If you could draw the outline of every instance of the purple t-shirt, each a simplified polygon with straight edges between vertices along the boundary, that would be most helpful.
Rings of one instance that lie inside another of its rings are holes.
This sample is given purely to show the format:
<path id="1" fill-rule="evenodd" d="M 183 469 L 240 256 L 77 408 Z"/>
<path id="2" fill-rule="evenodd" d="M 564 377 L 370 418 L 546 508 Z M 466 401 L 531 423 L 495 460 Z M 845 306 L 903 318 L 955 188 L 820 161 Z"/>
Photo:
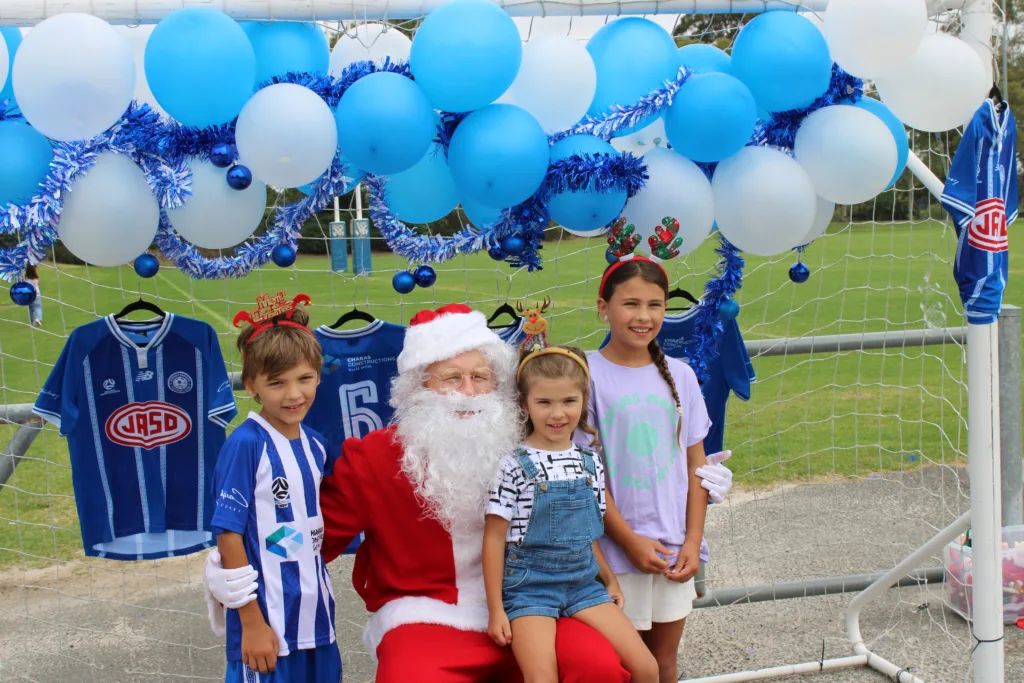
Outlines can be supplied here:
<path id="1" fill-rule="evenodd" d="M 654 364 L 636 368 L 621 366 L 609 361 L 599 351 L 588 355 L 591 375 L 590 422 L 600 433 L 600 449 L 606 469 L 606 485 L 625 520 L 638 535 L 658 540 L 673 552 L 667 559 L 672 563 L 685 539 L 688 484 L 687 448 L 701 442 L 707 434 L 711 424 L 695 374 L 689 366 L 674 358 L 667 358 L 668 366 L 675 383 L 683 410 L 680 438 L 676 441 L 678 415 L 670 389 Z M 613 573 L 638 572 L 618 545 L 605 536 L 599 542 Z M 702 547 L 702 560 L 707 561 L 706 549 Z M 591 440 L 583 434 L 580 443 Z"/>

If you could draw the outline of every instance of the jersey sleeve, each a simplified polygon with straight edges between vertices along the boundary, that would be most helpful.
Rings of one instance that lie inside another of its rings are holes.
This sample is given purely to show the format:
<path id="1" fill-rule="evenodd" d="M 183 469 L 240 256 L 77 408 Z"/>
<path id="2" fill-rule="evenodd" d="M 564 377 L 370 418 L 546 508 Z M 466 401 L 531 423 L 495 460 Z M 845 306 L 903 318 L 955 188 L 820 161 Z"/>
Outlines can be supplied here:
<path id="1" fill-rule="evenodd" d="M 330 562 L 342 554 L 349 546 L 354 538 L 364 531 L 366 526 L 361 514 L 368 506 L 359 492 L 363 485 L 360 475 L 359 466 L 367 460 L 363 450 L 363 445 L 361 439 L 351 438 L 344 442 L 341 453 L 332 461 L 332 470 L 329 476 L 325 476 L 321 484 L 320 501 L 321 510 L 324 521 L 324 540 L 322 551 L 325 562 Z"/>
<path id="2" fill-rule="evenodd" d="M 59 428 L 61 435 L 66 436 L 74 431 L 79 414 L 78 403 L 76 394 L 78 385 L 77 373 L 68 368 L 77 337 L 73 332 L 61 352 L 35 402 L 33 412 Z"/>
<path id="3" fill-rule="evenodd" d="M 687 416 L 688 428 L 685 437 L 685 447 L 688 448 L 704 440 L 710 429 L 711 423 L 705 402 L 695 374 L 688 366 L 684 365 L 683 372 L 677 374 L 676 380 L 679 384 L 677 389 L 684 404 L 684 411 Z"/>
<path id="4" fill-rule="evenodd" d="M 263 442 L 249 431 L 241 427 L 229 437 L 220 451 L 214 475 L 213 488 L 215 504 L 211 522 L 211 529 L 216 535 L 228 531 L 244 534 L 248 519 L 250 506 L 254 505 L 255 478 L 259 460 L 262 456 Z"/>
<path id="5" fill-rule="evenodd" d="M 978 160 L 977 155 L 978 133 L 980 124 L 977 114 L 964 132 L 950 167 L 940 202 L 950 214 L 955 224 L 961 226 L 974 217 L 977 201 L 977 176 Z"/>
<path id="6" fill-rule="evenodd" d="M 1018 169 L 1016 149 L 1016 123 L 1012 112 L 1006 111 L 1010 119 L 1007 123 L 1010 129 L 1004 142 L 1004 149 L 1008 147 L 1011 151 L 1006 171 L 1008 185 L 1006 195 L 1005 210 L 1008 225 L 1013 223 L 1018 218 Z"/>
<path id="7" fill-rule="evenodd" d="M 207 348 L 203 351 L 206 362 L 205 375 L 205 384 L 207 391 L 208 419 L 216 424 L 226 428 L 230 422 L 237 414 L 237 410 L 231 384 L 223 358 L 219 342 L 216 334 L 212 327 L 208 327 Z"/>
<path id="8" fill-rule="evenodd" d="M 506 455 L 501 459 L 495 481 L 489 490 L 488 499 L 485 514 L 498 516 L 510 522 L 514 515 L 518 498 L 526 480 L 521 467 L 514 459 Z"/>
<path id="9" fill-rule="evenodd" d="M 750 399 L 750 390 L 751 382 L 757 378 L 738 326 L 735 321 L 730 321 L 723 330 L 719 352 L 722 357 L 722 367 L 726 383 L 733 393 L 742 400 L 746 401 Z"/>

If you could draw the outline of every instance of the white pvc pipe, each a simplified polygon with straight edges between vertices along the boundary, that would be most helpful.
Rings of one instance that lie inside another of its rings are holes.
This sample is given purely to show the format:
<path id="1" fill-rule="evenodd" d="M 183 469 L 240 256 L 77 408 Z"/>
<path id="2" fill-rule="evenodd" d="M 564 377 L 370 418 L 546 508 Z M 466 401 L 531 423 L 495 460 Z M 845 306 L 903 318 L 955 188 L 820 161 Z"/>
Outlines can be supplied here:
<path id="1" fill-rule="evenodd" d="M 1003 607 L 1002 592 L 1003 581 L 1002 562 L 1000 446 L 998 372 L 998 326 L 994 324 L 979 325 L 969 324 L 967 347 L 968 377 L 968 462 L 973 520 L 972 532 L 973 586 L 973 634 L 979 642 L 973 653 L 974 683 L 1002 683 L 1004 679 Z"/>
<path id="2" fill-rule="evenodd" d="M 356 213 L 356 219 L 362 219 L 363 217 L 362 192 L 361 183 L 356 186 L 354 194 L 355 195 Z"/>
<path id="3" fill-rule="evenodd" d="M 992 0 L 966 0 L 962 12 L 962 28 L 960 37 L 977 52 L 986 70 L 986 83 L 993 83 L 993 53 L 992 40 L 995 23 Z"/>
<path id="4" fill-rule="evenodd" d="M 340 209 L 340 202 L 338 197 L 334 197 L 333 202 L 334 222 L 340 222 L 341 218 Z"/>
<path id="5" fill-rule="evenodd" d="M 865 666 L 867 662 L 867 656 L 852 656 L 848 657 L 767 668 L 753 671 L 738 672 L 694 679 L 681 679 L 679 683 L 741 683 L 746 681 L 763 680 L 810 673 Z"/>
<path id="6" fill-rule="evenodd" d="M 0 26 L 32 26 L 59 13 L 80 12 L 94 15 L 114 24 L 154 23 L 181 8 L 199 6 L 221 10 L 238 20 L 286 20 L 317 21 L 407 19 L 421 17 L 449 0 L 280 0 L 0 0 Z M 827 0 L 565 0 L 491 0 L 515 17 L 561 16 L 605 16 L 653 14 L 728 13 L 756 13 L 772 10 L 800 10 L 822 12 L 827 6 Z M 972 0 L 928 0 L 929 10 L 934 14 L 950 8 L 958 8 Z"/>
<path id="7" fill-rule="evenodd" d="M 937 200 L 941 200 L 944 189 L 944 184 L 916 154 L 912 149 L 908 157 L 907 167 L 915 177 L 922 182 L 922 183 Z"/>

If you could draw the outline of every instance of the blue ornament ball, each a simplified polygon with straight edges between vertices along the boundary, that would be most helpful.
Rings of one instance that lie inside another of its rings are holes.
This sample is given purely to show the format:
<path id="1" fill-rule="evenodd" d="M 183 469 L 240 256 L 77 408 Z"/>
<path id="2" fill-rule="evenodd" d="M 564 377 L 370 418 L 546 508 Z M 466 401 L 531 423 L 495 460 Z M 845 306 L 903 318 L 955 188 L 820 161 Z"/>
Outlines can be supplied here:
<path id="1" fill-rule="evenodd" d="M 159 270 L 159 262 L 157 258 L 150 254 L 143 254 L 134 260 L 134 270 L 141 278 L 150 278 L 156 276 Z"/>
<path id="2" fill-rule="evenodd" d="M 615 255 L 611 248 L 607 249 L 605 254 L 606 260 L 609 265 L 616 263 L 619 259 L 619 257 Z"/>
<path id="3" fill-rule="evenodd" d="M 29 282 L 21 281 L 12 285 L 9 292 L 11 299 L 16 305 L 23 306 L 28 306 L 36 299 L 37 293 L 34 287 Z"/>
<path id="4" fill-rule="evenodd" d="M 212 148 L 209 155 L 210 161 L 215 167 L 222 168 L 227 168 L 234 162 L 236 155 L 236 151 L 233 145 L 226 143 L 217 143 Z"/>
<path id="5" fill-rule="evenodd" d="M 523 238 L 515 235 L 511 235 L 503 239 L 501 246 L 503 252 L 512 256 L 517 256 L 523 252 L 526 247 L 526 243 Z"/>
<path id="6" fill-rule="evenodd" d="M 252 173 L 247 167 L 240 165 L 235 165 L 227 172 L 227 181 L 229 186 L 234 189 L 241 191 L 246 189 L 252 184 Z"/>
<path id="7" fill-rule="evenodd" d="M 503 261 L 507 256 L 504 251 L 501 245 L 496 245 L 488 248 L 488 254 L 493 260 L 498 261 Z"/>
<path id="8" fill-rule="evenodd" d="M 275 264 L 280 267 L 285 268 L 292 266 L 296 260 L 296 250 L 287 244 L 280 244 L 275 246 L 272 252 L 272 259 Z"/>
<path id="9" fill-rule="evenodd" d="M 801 284 L 807 281 L 810 276 L 810 270 L 808 266 L 801 262 L 799 262 L 792 265 L 789 270 L 789 278 L 795 283 Z"/>
<path id="10" fill-rule="evenodd" d="M 430 288 L 435 282 L 437 277 L 434 268 L 428 265 L 419 265 L 414 272 L 414 279 L 417 286 L 424 288 Z"/>
<path id="11" fill-rule="evenodd" d="M 406 271 L 399 271 L 393 276 L 392 285 L 395 291 L 400 294 L 408 294 L 412 292 L 416 285 L 416 280 L 413 274 Z"/>
<path id="12" fill-rule="evenodd" d="M 731 298 L 726 298 L 719 304 L 719 315 L 724 320 L 733 320 L 738 317 L 740 310 L 740 305 Z"/>

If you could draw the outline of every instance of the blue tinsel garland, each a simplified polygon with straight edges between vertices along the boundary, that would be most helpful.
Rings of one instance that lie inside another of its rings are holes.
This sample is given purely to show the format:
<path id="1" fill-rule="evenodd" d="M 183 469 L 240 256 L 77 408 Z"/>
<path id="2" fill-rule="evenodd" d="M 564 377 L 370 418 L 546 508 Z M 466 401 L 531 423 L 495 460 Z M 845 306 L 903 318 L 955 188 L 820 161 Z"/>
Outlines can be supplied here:
<path id="1" fill-rule="evenodd" d="M 695 319 L 693 336 L 686 349 L 686 355 L 699 381 L 704 384 L 709 376 L 709 365 L 717 354 L 717 338 L 722 329 L 722 323 L 719 313 L 719 307 L 725 299 L 734 297 L 736 292 L 742 287 L 742 274 L 744 266 L 744 260 L 739 250 L 718 232 L 719 246 L 716 251 L 720 258 L 717 267 L 718 275 L 708 281 Z"/>
<path id="2" fill-rule="evenodd" d="M 863 97 L 863 80 L 846 73 L 837 64 L 833 64 L 832 74 L 829 88 L 808 107 L 784 112 L 773 113 L 770 120 L 766 122 L 759 122 L 754 134 L 754 144 L 793 149 L 797 131 L 805 118 L 811 113 L 825 107 L 840 104 L 851 104 Z"/>

